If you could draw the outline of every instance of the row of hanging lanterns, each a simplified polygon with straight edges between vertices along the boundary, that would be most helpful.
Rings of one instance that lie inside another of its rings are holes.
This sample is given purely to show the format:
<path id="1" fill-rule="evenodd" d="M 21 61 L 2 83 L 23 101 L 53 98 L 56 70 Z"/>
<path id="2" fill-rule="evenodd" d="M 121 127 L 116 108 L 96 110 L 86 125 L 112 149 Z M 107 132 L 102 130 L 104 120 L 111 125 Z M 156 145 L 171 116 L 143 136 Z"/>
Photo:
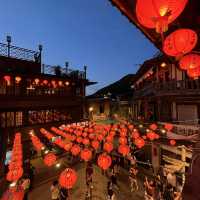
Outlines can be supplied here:
<path id="1" fill-rule="evenodd" d="M 23 155 L 22 150 L 21 137 L 21 133 L 16 133 L 14 139 L 13 147 L 12 151 L 11 160 L 9 163 L 8 168 L 9 170 L 6 177 L 8 181 L 12 182 L 17 181 L 22 177 L 23 173 Z"/>
<path id="2" fill-rule="evenodd" d="M 45 147 L 44 145 L 37 136 L 31 133 L 30 135 L 32 143 L 34 147 L 37 151 L 40 151 L 46 148 Z"/>
<path id="3" fill-rule="evenodd" d="M 163 32 L 166 32 L 168 29 L 168 25 L 174 21 L 183 11 L 187 4 L 188 0 L 178 0 L 180 1 L 172 0 L 151 0 L 153 1 L 145 0 L 138 0 L 136 6 L 136 15 L 139 22 L 141 24 L 146 28 L 155 29 L 157 33 L 161 33 L 162 39 L 164 40 L 162 49 L 167 55 L 175 57 L 179 60 L 179 65 L 180 69 L 187 71 L 187 75 L 192 78 L 200 77 L 200 55 L 196 53 L 191 53 L 197 43 L 198 38 L 197 34 L 194 30 L 190 29 L 184 29 L 186 28 L 179 29 L 173 32 L 164 39 L 163 36 Z"/>

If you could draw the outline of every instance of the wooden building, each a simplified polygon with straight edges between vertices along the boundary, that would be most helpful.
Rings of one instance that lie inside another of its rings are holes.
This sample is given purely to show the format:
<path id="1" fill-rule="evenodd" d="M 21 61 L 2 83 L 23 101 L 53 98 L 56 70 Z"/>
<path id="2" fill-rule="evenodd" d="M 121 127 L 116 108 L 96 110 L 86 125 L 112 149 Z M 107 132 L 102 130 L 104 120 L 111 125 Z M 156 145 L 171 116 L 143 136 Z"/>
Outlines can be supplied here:
<path id="1" fill-rule="evenodd" d="M 29 139 L 28 134 L 29 130 L 41 127 L 52 126 L 52 124 L 58 125 L 62 123 L 80 121 L 84 119 L 85 105 L 85 89 L 87 85 L 94 84 L 88 80 L 86 76 L 86 65 L 83 71 L 69 69 L 67 62 L 64 68 L 57 66 L 51 66 L 42 64 L 42 47 L 40 44 L 38 52 L 10 45 L 8 36 L 8 44 L 4 44 L 0 43 L 0 145 L 1 162 L 3 162 L 6 150 L 13 138 L 14 133 L 18 131 L 22 132 L 23 140 Z M 3 163 L 1 163 L 1 168 L 2 170 Z"/>

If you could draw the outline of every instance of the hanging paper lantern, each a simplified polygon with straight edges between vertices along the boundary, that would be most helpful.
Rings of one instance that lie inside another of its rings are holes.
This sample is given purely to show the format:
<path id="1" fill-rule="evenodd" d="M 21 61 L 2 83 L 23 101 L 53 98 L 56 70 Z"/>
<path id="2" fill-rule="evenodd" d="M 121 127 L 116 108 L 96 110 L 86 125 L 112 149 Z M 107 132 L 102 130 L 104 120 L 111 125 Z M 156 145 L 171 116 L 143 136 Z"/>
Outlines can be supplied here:
<path id="1" fill-rule="evenodd" d="M 81 158 L 82 159 L 87 162 L 88 161 L 92 158 L 92 154 L 91 150 L 87 149 L 83 149 L 81 152 L 81 156 L 80 154 Z"/>
<path id="2" fill-rule="evenodd" d="M 71 151 L 72 155 L 76 156 L 80 153 L 81 149 L 80 146 L 75 144 L 75 145 L 72 146 Z"/>
<path id="3" fill-rule="evenodd" d="M 62 86 L 63 84 L 63 82 L 62 81 L 58 81 L 59 86 Z"/>
<path id="4" fill-rule="evenodd" d="M 100 142 L 101 141 L 104 139 L 104 136 L 100 134 L 97 136 L 97 138 Z"/>
<path id="5" fill-rule="evenodd" d="M 169 123 L 166 123 L 164 126 L 164 127 L 167 131 L 171 131 L 173 129 L 173 125 Z"/>
<path id="6" fill-rule="evenodd" d="M 55 154 L 51 153 L 47 154 L 44 158 L 44 162 L 46 166 L 47 165 L 49 167 L 55 164 L 56 160 L 56 158 Z"/>
<path id="7" fill-rule="evenodd" d="M 147 134 L 147 139 L 148 137 L 151 141 L 155 139 L 156 139 L 156 134 L 154 132 L 150 132 L 148 133 Z"/>
<path id="8" fill-rule="evenodd" d="M 45 80 L 42 82 L 46 85 L 49 83 L 47 82 L 49 81 Z"/>
<path id="9" fill-rule="evenodd" d="M 7 174 L 6 179 L 11 182 L 17 181 L 18 180 L 22 177 L 23 173 L 23 168 L 19 167 L 20 168 L 14 168 L 13 170 L 9 170 L 9 172 Z"/>
<path id="10" fill-rule="evenodd" d="M 120 137 L 119 140 L 119 144 L 123 144 L 123 145 L 127 144 L 127 138 L 125 137 Z"/>
<path id="11" fill-rule="evenodd" d="M 67 151 L 69 151 L 72 147 L 72 143 L 70 142 L 66 143 L 65 143 L 63 148 Z"/>
<path id="12" fill-rule="evenodd" d="M 143 138 L 138 138 L 135 140 L 135 144 L 138 148 L 142 148 L 145 144 L 145 142 Z"/>
<path id="13" fill-rule="evenodd" d="M 199 77 L 200 75 L 200 66 L 192 69 L 188 69 L 187 71 L 187 75 L 191 78 L 195 78 L 194 79 Z"/>
<path id="14" fill-rule="evenodd" d="M 118 149 L 118 152 L 122 154 L 124 156 L 128 155 L 130 151 L 130 147 L 126 145 L 120 145 Z"/>
<path id="15" fill-rule="evenodd" d="M 87 135 L 87 132 L 85 132 L 81 135 L 84 137 L 87 137 L 88 133 Z"/>
<path id="16" fill-rule="evenodd" d="M 172 56 L 179 57 L 191 51 L 195 46 L 196 45 L 198 36 L 197 36 L 196 32 L 190 29 L 179 29 L 175 31 L 168 36 L 166 38 L 163 44 L 163 50 L 167 55 Z"/>
<path id="17" fill-rule="evenodd" d="M 89 145 L 90 144 L 90 140 L 88 138 L 84 138 L 82 142 L 84 145 Z"/>
<path id="18" fill-rule="evenodd" d="M 109 142 L 113 142 L 113 136 L 110 135 L 106 137 L 106 141 Z"/>
<path id="19" fill-rule="evenodd" d="M 171 141 L 170 139 L 170 145 L 172 146 L 176 145 L 176 141 L 172 139 Z"/>
<path id="20" fill-rule="evenodd" d="M 110 156 L 106 154 L 102 154 L 98 156 L 98 161 L 97 159 L 98 166 L 104 170 L 106 170 L 111 166 L 112 160 Z"/>
<path id="21" fill-rule="evenodd" d="M 157 33 L 161 33 L 167 31 L 168 27 L 168 24 L 172 23 L 182 12 L 186 6 L 187 0 L 178 0 L 180 1 L 172 0 L 138 0 L 136 6 L 136 15 L 139 22 L 144 26 L 148 28 L 155 28 Z"/>
<path id="22" fill-rule="evenodd" d="M 7 84 L 8 85 L 10 85 L 11 79 L 11 77 L 7 75 L 6 75 L 3 77 Z"/>
<path id="23" fill-rule="evenodd" d="M 22 77 L 19 76 L 15 77 L 15 80 L 17 84 L 19 84 L 21 80 L 21 78 Z"/>
<path id="24" fill-rule="evenodd" d="M 129 130 L 132 130 L 134 128 L 134 124 L 133 126 L 132 124 L 128 126 Z"/>
<path id="25" fill-rule="evenodd" d="M 193 69 L 199 67 L 200 67 L 200 55 L 196 54 L 190 54 L 183 56 L 179 62 L 180 69 L 184 70 Z"/>
<path id="26" fill-rule="evenodd" d="M 151 124 L 149 128 L 154 131 L 157 129 L 157 125 L 153 123 L 154 124 Z"/>
<path id="27" fill-rule="evenodd" d="M 135 139 L 139 138 L 140 134 L 137 132 L 133 132 L 132 134 L 132 138 Z"/>
<path id="28" fill-rule="evenodd" d="M 60 174 L 59 181 L 60 186 L 67 189 L 71 189 L 73 187 L 77 180 L 77 176 L 76 171 L 70 168 L 67 168 Z"/>
<path id="29" fill-rule="evenodd" d="M 98 149 L 100 144 L 99 145 L 99 141 L 95 140 L 94 141 L 93 140 L 91 144 L 92 146 L 96 151 Z"/>
<path id="30" fill-rule="evenodd" d="M 77 137 L 76 141 L 78 142 L 76 143 L 80 143 L 84 140 L 83 139 L 82 137 Z"/>
<path id="31" fill-rule="evenodd" d="M 104 144 L 103 148 L 106 152 L 110 153 L 113 149 L 113 144 L 109 142 L 107 142 L 105 143 Z"/>

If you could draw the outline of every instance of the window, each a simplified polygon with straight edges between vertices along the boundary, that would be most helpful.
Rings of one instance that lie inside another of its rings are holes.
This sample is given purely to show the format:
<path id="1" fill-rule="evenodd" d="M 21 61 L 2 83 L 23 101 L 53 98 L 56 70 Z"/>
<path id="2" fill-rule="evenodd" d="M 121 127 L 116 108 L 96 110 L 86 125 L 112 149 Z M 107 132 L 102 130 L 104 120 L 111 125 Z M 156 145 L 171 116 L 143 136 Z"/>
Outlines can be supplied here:
<path id="1" fill-rule="evenodd" d="M 14 116 L 15 113 L 13 112 L 9 112 L 5 113 L 7 114 L 7 127 L 13 127 L 15 125 Z"/>
<path id="2" fill-rule="evenodd" d="M 16 125 L 17 127 L 22 125 L 23 123 L 23 113 L 21 112 L 16 112 Z"/>
<path id="3" fill-rule="evenodd" d="M 0 127 L 5 128 L 6 126 L 6 114 L 7 113 L 3 112 L 1 113 L 0 114 Z"/>
<path id="4" fill-rule="evenodd" d="M 104 104 L 100 104 L 99 110 L 100 114 L 104 113 Z"/>

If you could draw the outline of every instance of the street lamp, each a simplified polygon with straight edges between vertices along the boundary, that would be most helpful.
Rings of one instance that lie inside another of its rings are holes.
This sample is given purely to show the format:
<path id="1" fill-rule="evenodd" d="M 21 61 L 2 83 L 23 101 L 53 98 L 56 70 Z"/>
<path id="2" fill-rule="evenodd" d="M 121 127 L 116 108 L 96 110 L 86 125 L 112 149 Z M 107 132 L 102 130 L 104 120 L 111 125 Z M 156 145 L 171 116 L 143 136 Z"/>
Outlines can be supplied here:
<path id="1" fill-rule="evenodd" d="M 89 107 L 89 111 L 92 112 L 93 111 L 93 107 Z"/>

